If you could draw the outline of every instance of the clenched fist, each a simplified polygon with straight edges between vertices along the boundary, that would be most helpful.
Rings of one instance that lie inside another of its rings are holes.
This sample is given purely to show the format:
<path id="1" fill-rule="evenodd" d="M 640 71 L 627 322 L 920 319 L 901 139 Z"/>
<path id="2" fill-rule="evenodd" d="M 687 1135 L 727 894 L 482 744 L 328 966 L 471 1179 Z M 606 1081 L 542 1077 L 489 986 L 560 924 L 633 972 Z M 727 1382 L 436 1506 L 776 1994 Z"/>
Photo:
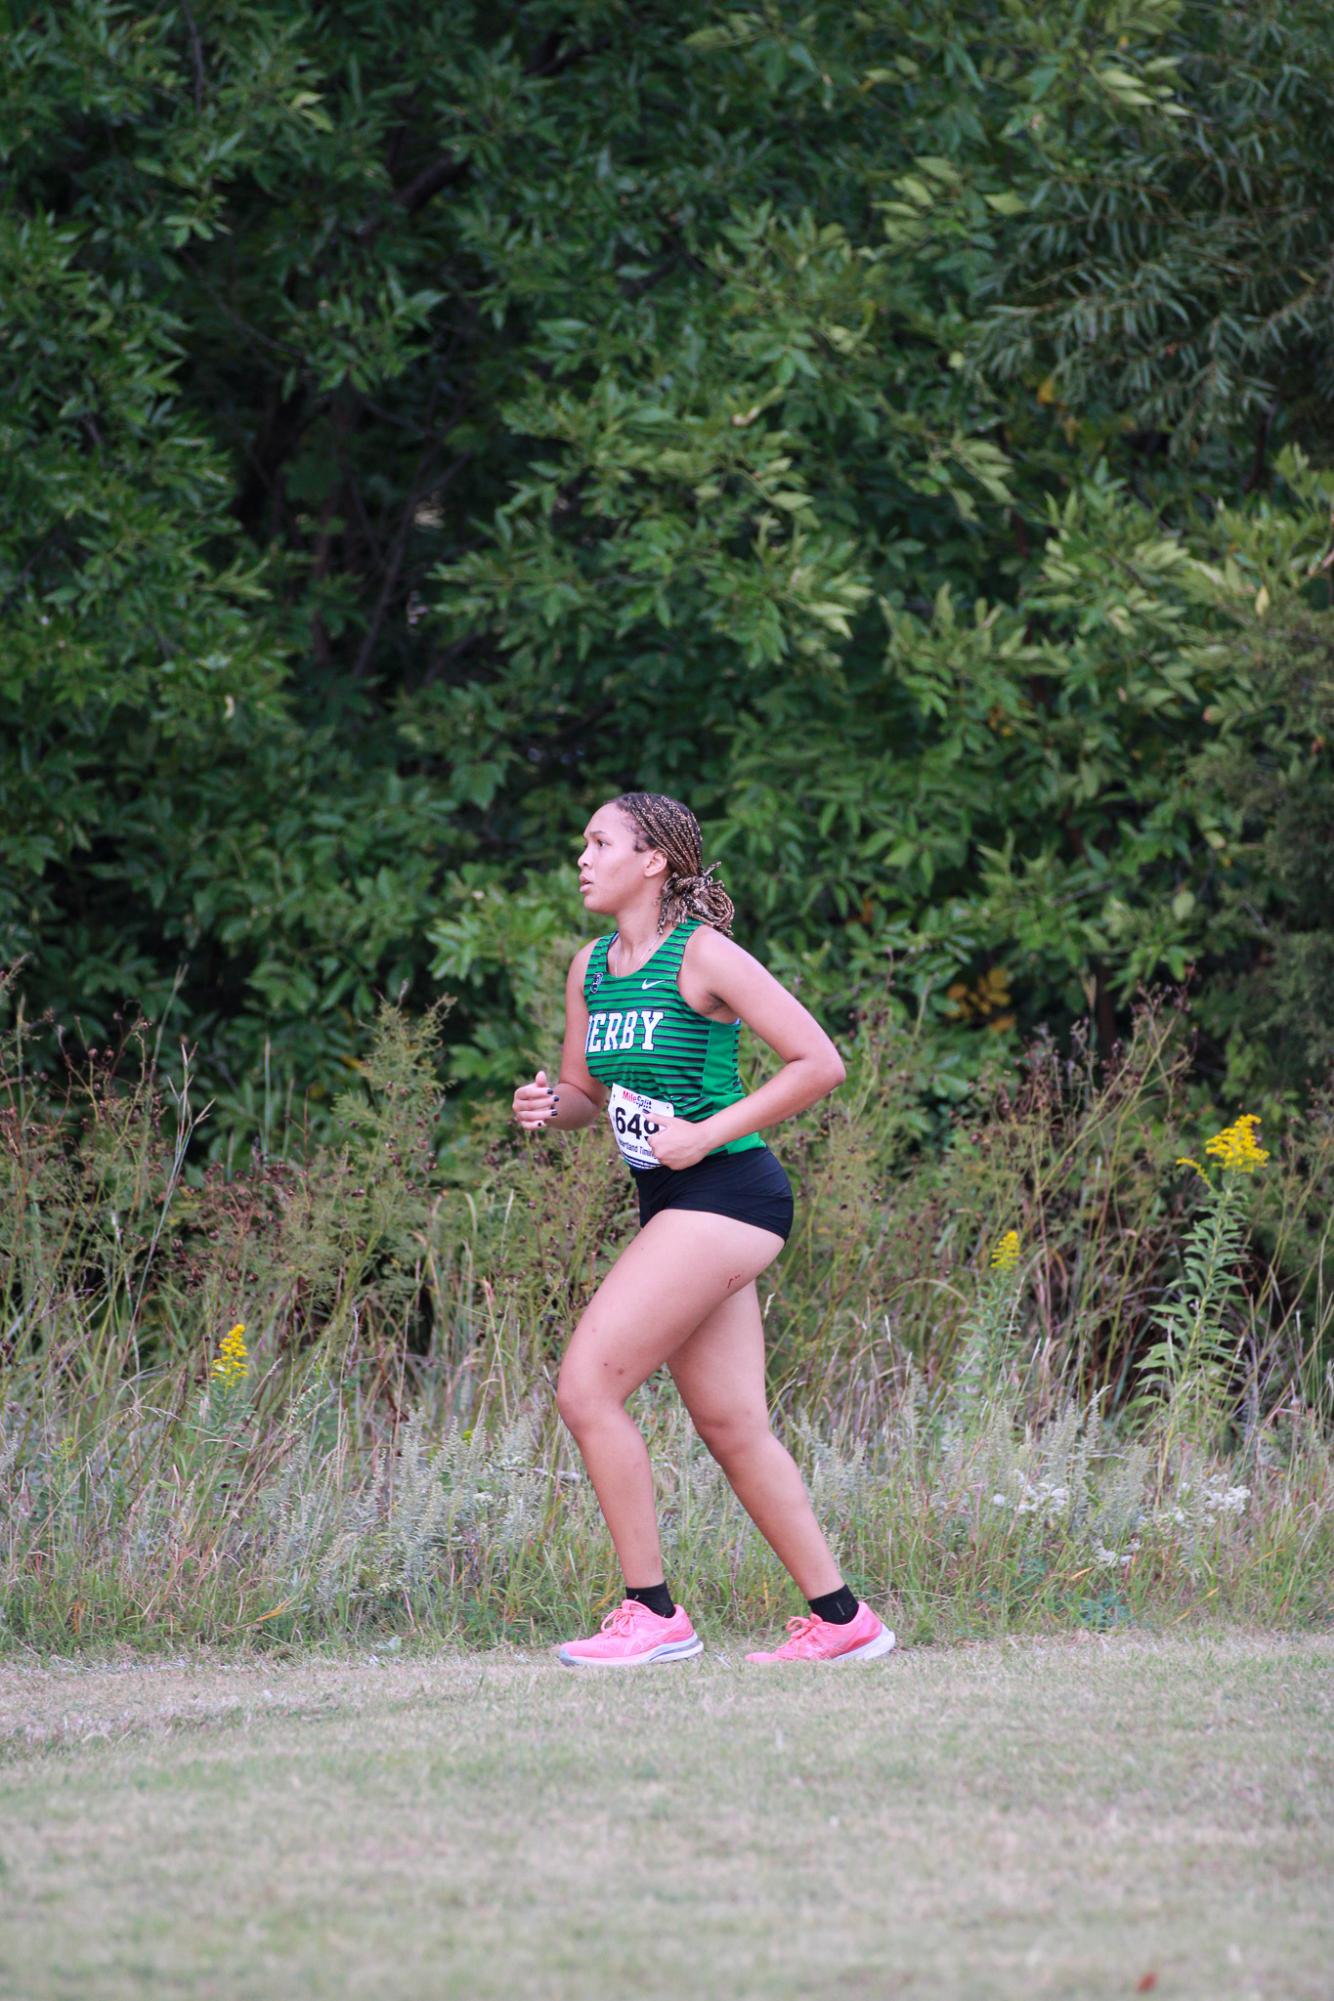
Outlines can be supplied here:
<path id="1" fill-rule="evenodd" d="M 524 1130 L 534 1131 L 542 1129 L 554 1118 L 560 1096 L 550 1088 L 544 1071 L 538 1070 L 534 1082 L 519 1086 L 513 1096 L 513 1117 Z"/>

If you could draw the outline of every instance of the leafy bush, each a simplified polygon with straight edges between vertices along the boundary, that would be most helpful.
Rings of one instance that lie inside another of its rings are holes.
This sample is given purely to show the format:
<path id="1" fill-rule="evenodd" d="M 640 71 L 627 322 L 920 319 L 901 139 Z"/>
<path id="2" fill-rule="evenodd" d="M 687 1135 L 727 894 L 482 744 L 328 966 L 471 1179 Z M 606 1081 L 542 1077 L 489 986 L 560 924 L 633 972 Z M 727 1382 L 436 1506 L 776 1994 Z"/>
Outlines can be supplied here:
<path id="1" fill-rule="evenodd" d="M 1103 1054 L 1126 1029 L 1139 983 L 1193 971 L 1206 996 L 1206 1076 L 1275 1095 L 1320 1079 L 1329 1052 L 1312 1005 L 1328 965 L 1327 923 L 1301 886 L 1330 765 L 1323 696 L 1281 667 L 1279 632 L 1329 649 L 1328 286 L 1319 276 L 1332 166 L 1324 135 L 1334 56 L 1319 0 L 1223 9 L 1182 0 L 1039 6 L 737 8 L 693 31 L 678 7 L 361 0 L 333 11 L 247 0 L 212 9 L 10 5 L 0 15 L 0 260 L 8 300 L 0 442 L 0 949 L 30 1018 L 51 1010 L 71 1050 L 111 1045 L 140 1011 L 193 1044 L 218 1156 L 271 1134 L 289 1102 L 321 1131 L 381 996 L 425 1009 L 445 982 L 453 1073 L 470 1094 L 503 1084 L 542 1028 L 539 969 L 581 922 L 561 853 L 586 810 L 630 782 L 687 794 L 730 869 L 747 940 L 845 1029 L 847 1008 L 880 1005 L 888 953 L 932 1030 L 943 1094 L 959 1098 L 1005 1040 L 1093 1013 Z M 1264 834 L 1235 776 L 1256 763 L 1291 802 Z"/>

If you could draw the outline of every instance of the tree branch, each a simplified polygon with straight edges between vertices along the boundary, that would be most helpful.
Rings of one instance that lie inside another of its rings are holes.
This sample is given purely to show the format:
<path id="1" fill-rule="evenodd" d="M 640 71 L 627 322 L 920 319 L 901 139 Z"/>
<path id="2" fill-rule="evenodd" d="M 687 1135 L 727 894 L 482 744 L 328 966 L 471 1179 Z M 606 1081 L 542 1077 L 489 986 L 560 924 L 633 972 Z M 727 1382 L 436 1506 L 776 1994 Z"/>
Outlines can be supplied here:
<path id="1" fill-rule="evenodd" d="M 544 38 L 534 55 L 524 66 L 525 75 L 536 78 L 547 78 L 557 75 L 595 54 L 600 53 L 611 45 L 613 38 L 610 34 L 604 35 L 587 45 L 573 45 L 562 51 L 560 45 L 560 32 L 552 29 Z"/>
<path id="2" fill-rule="evenodd" d="M 414 214 L 444 188 L 463 178 L 470 164 L 449 154 L 438 159 L 417 175 L 404 187 L 395 191 L 395 200 L 410 214 Z"/>
<path id="3" fill-rule="evenodd" d="M 474 455 L 471 451 L 464 452 L 433 485 L 427 485 L 426 476 L 433 461 L 438 454 L 443 438 L 425 451 L 410 487 L 377 602 L 353 668 L 353 678 L 360 680 L 366 673 L 385 618 L 390 600 L 397 585 L 419 502 L 427 492 L 442 493 Z"/>
<path id="4" fill-rule="evenodd" d="M 1258 490 L 1265 478 L 1268 445 L 1278 410 L 1278 402 L 1276 398 L 1266 409 L 1258 426 L 1252 466 L 1242 490 L 1248 493 Z"/>
<path id="5" fill-rule="evenodd" d="M 181 10 L 189 32 L 195 77 L 194 98 L 196 111 L 202 111 L 205 81 L 205 75 L 202 46 L 192 11 L 187 0 L 181 0 Z"/>

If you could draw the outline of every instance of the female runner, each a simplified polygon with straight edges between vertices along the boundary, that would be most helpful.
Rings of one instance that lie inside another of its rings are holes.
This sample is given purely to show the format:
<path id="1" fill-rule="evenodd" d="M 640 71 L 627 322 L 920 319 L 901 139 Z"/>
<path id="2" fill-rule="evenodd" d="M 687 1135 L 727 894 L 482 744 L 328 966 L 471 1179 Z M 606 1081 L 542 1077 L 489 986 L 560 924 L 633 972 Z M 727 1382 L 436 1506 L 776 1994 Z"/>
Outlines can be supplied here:
<path id="1" fill-rule="evenodd" d="M 613 918 L 616 930 L 579 950 L 570 966 L 560 1084 L 552 1090 L 543 1071 L 513 1094 L 514 1119 L 527 1131 L 588 1126 L 606 1109 L 637 1186 L 641 1226 L 579 1319 L 559 1372 L 557 1400 L 593 1483 L 623 1571 L 626 1597 L 595 1635 L 564 1644 L 558 1657 L 568 1665 L 639 1665 L 697 1655 L 703 1644 L 664 1581 L 648 1453 L 625 1401 L 665 1362 L 699 1434 L 810 1606 L 809 1615 L 789 1620 L 787 1643 L 746 1657 L 754 1662 L 866 1660 L 889 1652 L 895 1635 L 843 1582 L 791 1456 L 769 1427 L 757 1277 L 779 1253 L 792 1225 L 793 1207 L 788 1177 L 758 1134 L 830 1093 L 846 1074 L 836 1049 L 809 1011 L 729 936 L 734 904 L 701 866 L 701 829 L 688 807 L 661 794 L 627 793 L 598 810 L 586 828 L 578 872 L 585 909 Z M 741 1020 L 784 1059 L 778 1075 L 743 1095 L 735 1060 Z"/>

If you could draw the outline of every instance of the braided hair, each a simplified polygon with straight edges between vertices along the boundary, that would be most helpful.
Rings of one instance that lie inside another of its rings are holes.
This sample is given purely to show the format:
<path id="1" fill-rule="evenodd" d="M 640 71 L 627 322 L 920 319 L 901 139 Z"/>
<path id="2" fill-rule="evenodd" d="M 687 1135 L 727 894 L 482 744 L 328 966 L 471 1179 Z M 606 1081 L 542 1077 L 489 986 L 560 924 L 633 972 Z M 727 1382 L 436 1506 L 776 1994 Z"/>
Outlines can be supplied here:
<path id="1" fill-rule="evenodd" d="M 693 917 L 729 935 L 736 909 L 721 883 L 710 881 L 719 863 L 702 868 L 702 836 L 698 821 L 688 807 L 670 796 L 630 791 L 611 802 L 631 819 L 637 831 L 636 852 L 652 848 L 664 854 L 668 870 L 663 886 L 657 930 L 665 931 Z"/>

